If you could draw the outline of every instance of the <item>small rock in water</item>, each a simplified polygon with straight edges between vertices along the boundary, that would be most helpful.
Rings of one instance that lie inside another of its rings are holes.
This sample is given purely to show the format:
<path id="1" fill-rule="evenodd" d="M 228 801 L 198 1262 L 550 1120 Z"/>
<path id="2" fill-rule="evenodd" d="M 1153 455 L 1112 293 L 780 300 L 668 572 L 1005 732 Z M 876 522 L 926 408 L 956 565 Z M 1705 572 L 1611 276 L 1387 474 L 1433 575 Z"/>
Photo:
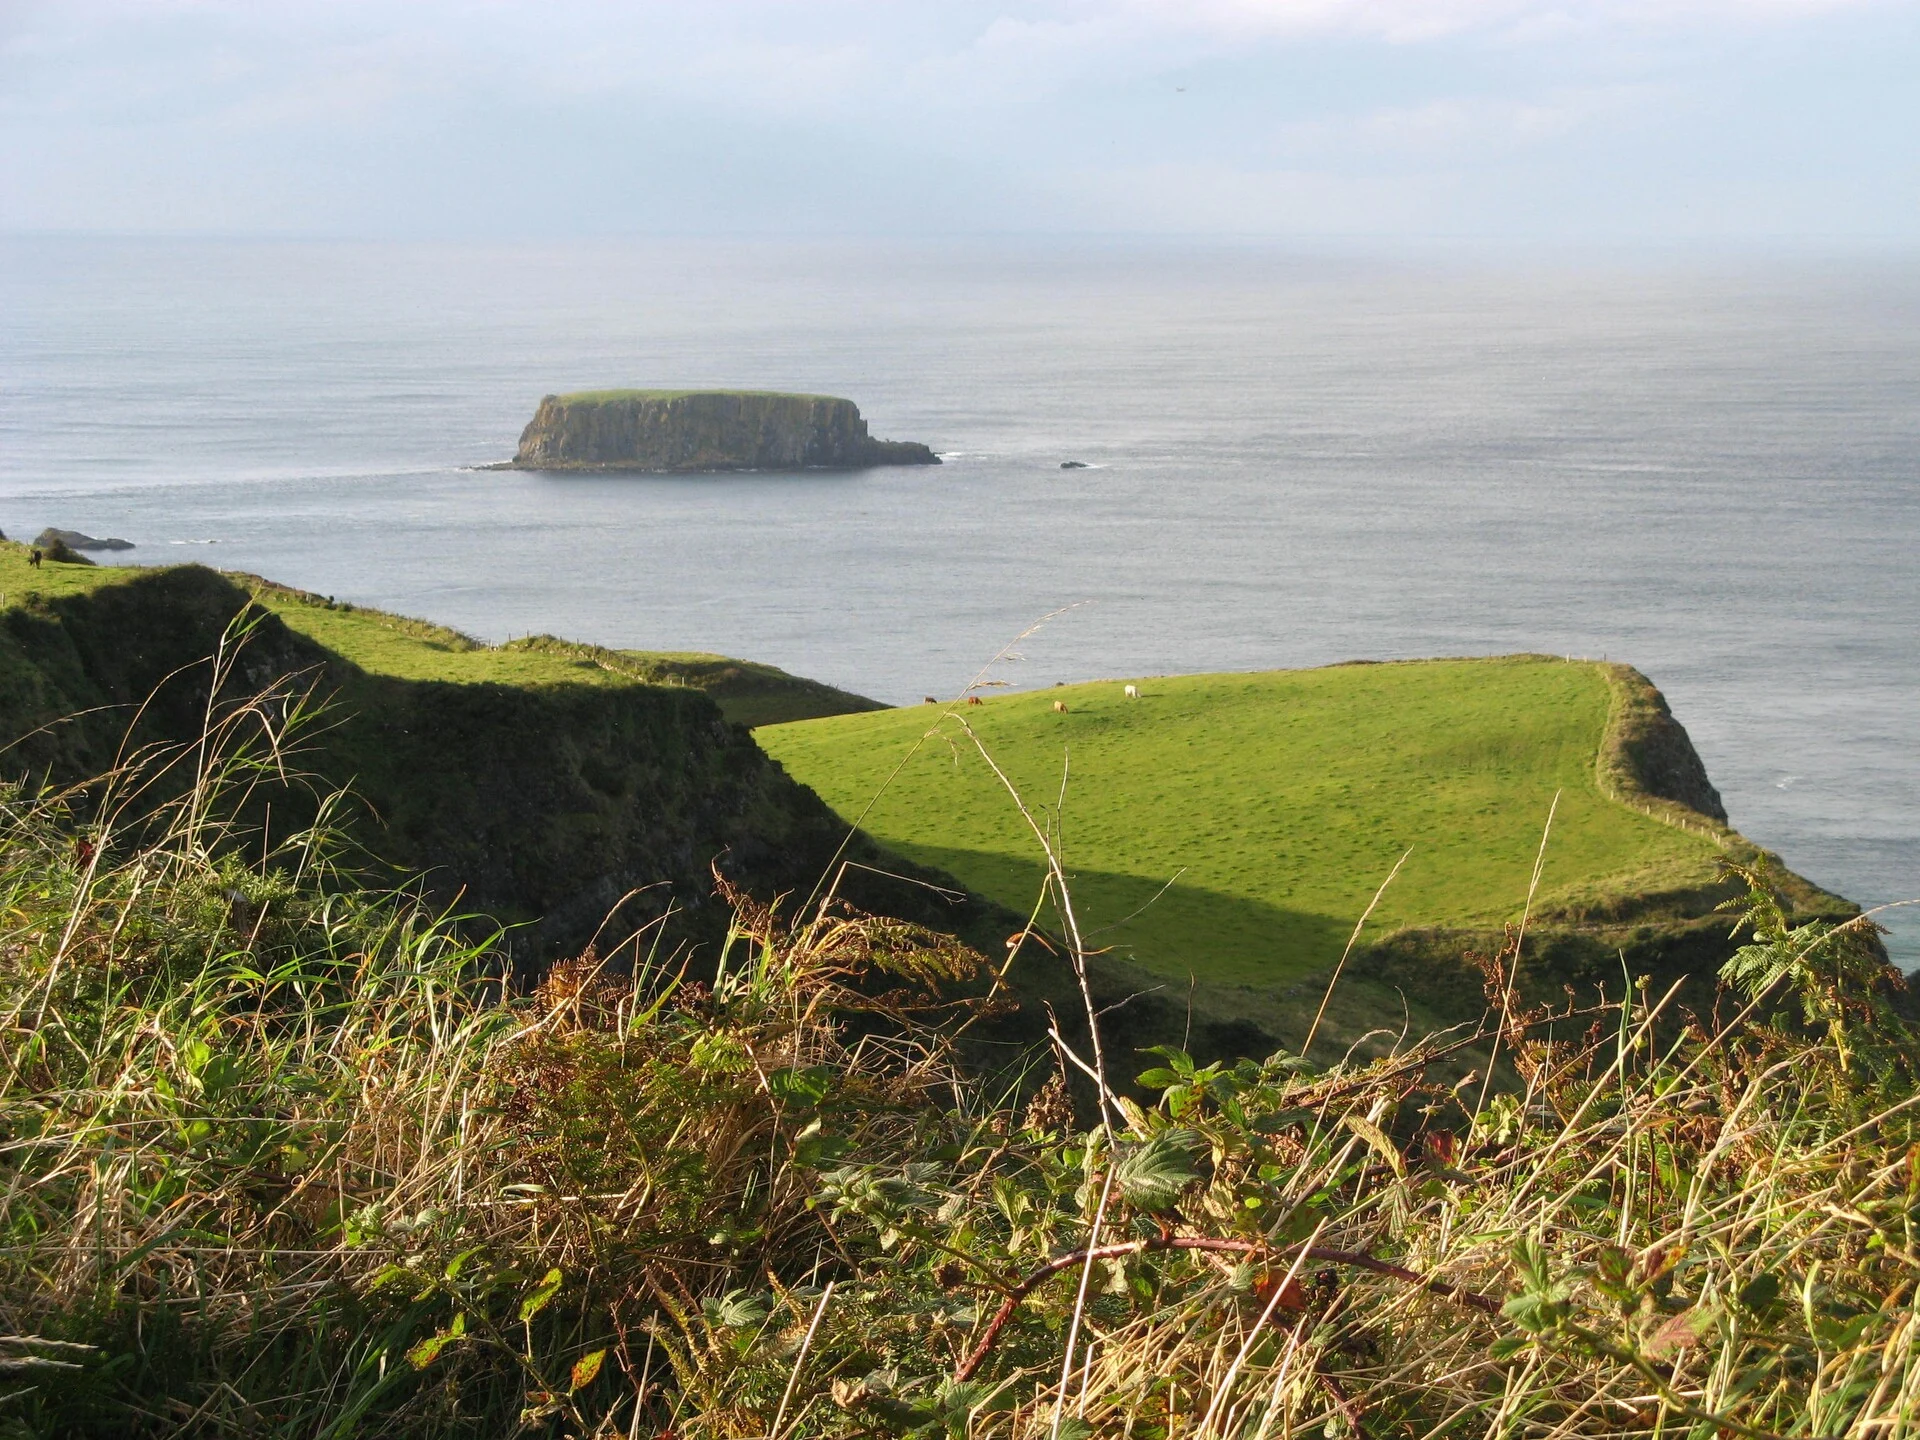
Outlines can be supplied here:
<path id="1" fill-rule="evenodd" d="M 1091 468 L 1084 462 L 1080 462 L 1076 460 L 1061 462 L 1060 468 L 1064 470 Z"/>

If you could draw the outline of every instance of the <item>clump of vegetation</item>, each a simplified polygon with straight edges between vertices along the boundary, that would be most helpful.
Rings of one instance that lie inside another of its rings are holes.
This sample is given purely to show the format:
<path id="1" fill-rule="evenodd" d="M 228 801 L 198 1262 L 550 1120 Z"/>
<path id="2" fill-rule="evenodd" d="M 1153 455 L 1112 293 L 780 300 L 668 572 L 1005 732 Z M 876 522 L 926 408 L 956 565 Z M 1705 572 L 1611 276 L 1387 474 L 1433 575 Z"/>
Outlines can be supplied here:
<path id="1" fill-rule="evenodd" d="M 400 894 L 367 894 L 336 868 L 326 822 L 267 842 L 231 822 L 262 788 L 297 783 L 301 694 L 285 687 L 212 712 L 198 744 L 143 753 L 81 791 L 0 796 L 0 1366 L 0 1432 L 62 1434 L 1087 1437 L 1547 1435 L 1914 1436 L 1920 1429 L 1914 1288 L 1920 1284 L 1920 1048 L 1865 923 L 1795 925 L 1755 869 L 1719 1009 L 1694 1016 L 1652 989 L 1546 1009 L 1518 998 L 1519 939 L 1483 959 L 1486 1023 L 1326 1068 L 1289 1054 L 1203 1065 L 1169 1045 L 1126 1065 L 1062 1027 L 1029 1084 L 1001 1094 L 956 1064 L 956 1040 L 1003 992 L 984 959 L 941 935 L 820 903 L 786 911 L 722 890 L 736 923 L 707 983 L 656 948 L 565 961 L 530 995 L 509 992 L 491 944 Z M 1087 954 L 1060 894 L 1070 969 Z"/>

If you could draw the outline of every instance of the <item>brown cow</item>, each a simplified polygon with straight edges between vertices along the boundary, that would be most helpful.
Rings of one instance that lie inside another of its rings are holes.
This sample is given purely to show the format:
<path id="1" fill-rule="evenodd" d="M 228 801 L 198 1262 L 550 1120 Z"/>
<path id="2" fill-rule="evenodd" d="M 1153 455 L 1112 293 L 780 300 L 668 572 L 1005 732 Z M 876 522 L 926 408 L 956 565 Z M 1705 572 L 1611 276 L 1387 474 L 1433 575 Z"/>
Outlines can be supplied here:
<path id="1" fill-rule="evenodd" d="M 978 696 L 968 696 L 966 702 L 970 705 L 979 705 L 983 704 L 983 700 Z"/>

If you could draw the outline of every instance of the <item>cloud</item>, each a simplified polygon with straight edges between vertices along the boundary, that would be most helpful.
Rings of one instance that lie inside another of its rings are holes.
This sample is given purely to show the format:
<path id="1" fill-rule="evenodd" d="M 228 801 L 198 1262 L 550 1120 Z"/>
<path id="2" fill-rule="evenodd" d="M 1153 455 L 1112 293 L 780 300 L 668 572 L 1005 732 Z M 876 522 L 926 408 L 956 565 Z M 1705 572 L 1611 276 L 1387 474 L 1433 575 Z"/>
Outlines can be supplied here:
<path id="1" fill-rule="evenodd" d="M 630 227 L 915 224 L 930 228 L 1304 229 L 1534 226 L 1558 204 L 1583 206 L 1581 223 L 1696 224 L 1701 193 L 1733 194 L 1722 213 L 1847 215 L 1847 223 L 1920 228 L 1906 136 L 1920 120 L 1910 76 L 1920 53 L 1915 0 L 702 0 L 0 0 L 0 186 L 11 225 L 375 230 L 438 225 Z"/>
<path id="2" fill-rule="evenodd" d="M 1585 36 L 1683 29 L 1732 33 L 1846 11 L 1893 8 L 1884 0 L 1031 0 L 930 0 L 921 6 L 886 0 L 651 0 L 615 4 L 608 0 L 415 0 L 398 6 L 382 0 L 74 0 L 34 4 L 15 1 L 0 8 L 0 69 L 9 108 L 140 118 L 152 113 L 231 112 L 248 124 L 326 114 L 365 116 L 411 97 L 489 87 L 557 98 L 664 97 L 767 114 L 869 114 L 888 105 L 936 113 L 1062 94 L 1090 83 L 1112 84 L 1276 46 L 1333 41 L 1428 46 L 1470 38 L 1548 47 Z"/>
<path id="3" fill-rule="evenodd" d="M 1189 29 L 1232 36 L 1336 34 L 1413 44 L 1475 32 L 1542 33 L 1564 29 L 1714 27 L 1745 28 L 1847 10 L 1884 6 L 1886 0 L 1116 0 L 1116 5 L 1170 29 Z"/>
<path id="4" fill-rule="evenodd" d="M 1459 160 L 1470 156 L 1485 160 L 1548 146 L 1593 125 L 1616 127 L 1637 123 L 1638 116 L 1654 111 L 1665 96 L 1658 86 L 1640 84 L 1553 90 L 1528 99 L 1483 96 L 1445 97 L 1414 106 L 1388 106 L 1347 115 L 1323 116 L 1279 126 L 1272 135 L 1271 152 L 1301 164 L 1359 157 L 1427 162 L 1439 158 Z"/>

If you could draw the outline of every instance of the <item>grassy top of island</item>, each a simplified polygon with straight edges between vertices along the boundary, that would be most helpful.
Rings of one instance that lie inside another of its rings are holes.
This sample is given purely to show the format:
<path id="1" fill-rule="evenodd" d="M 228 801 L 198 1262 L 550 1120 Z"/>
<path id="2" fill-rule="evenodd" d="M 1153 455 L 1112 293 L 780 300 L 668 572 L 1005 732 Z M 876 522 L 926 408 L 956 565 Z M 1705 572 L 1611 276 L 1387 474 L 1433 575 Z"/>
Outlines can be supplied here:
<path id="1" fill-rule="evenodd" d="M 1622 751 L 1630 718 L 1666 712 L 1649 685 L 1628 669 L 1536 655 L 1142 679 L 1132 700 L 1117 681 L 984 696 L 981 706 L 905 708 L 770 727 L 756 737 L 794 775 L 891 849 L 948 872 L 1000 904 L 1027 910 L 1039 896 L 1044 864 L 1031 831 L 963 728 L 968 726 L 1059 839 L 1087 944 L 1108 948 L 1160 976 L 1270 988 L 1331 966 L 1378 888 L 1406 855 L 1368 924 L 1372 937 L 1413 928 L 1494 932 L 1520 918 L 1551 811 L 1533 916 L 1560 929 L 1698 919 L 1726 894 L 1723 858 L 1752 848 L 1711 815 L 1644 791 Z"/>
<path id="2" fill-rule="evenodd" d="M 563 393 L 553 397 L 564 405 L 612 404 L 633 401 L 666 401 L 697 396 L 720 396 L 846 403 L 837 397 L 801 392 L 708 387 L 704 388 L 653 389 L 647 388 L 610 388 Z"/>

